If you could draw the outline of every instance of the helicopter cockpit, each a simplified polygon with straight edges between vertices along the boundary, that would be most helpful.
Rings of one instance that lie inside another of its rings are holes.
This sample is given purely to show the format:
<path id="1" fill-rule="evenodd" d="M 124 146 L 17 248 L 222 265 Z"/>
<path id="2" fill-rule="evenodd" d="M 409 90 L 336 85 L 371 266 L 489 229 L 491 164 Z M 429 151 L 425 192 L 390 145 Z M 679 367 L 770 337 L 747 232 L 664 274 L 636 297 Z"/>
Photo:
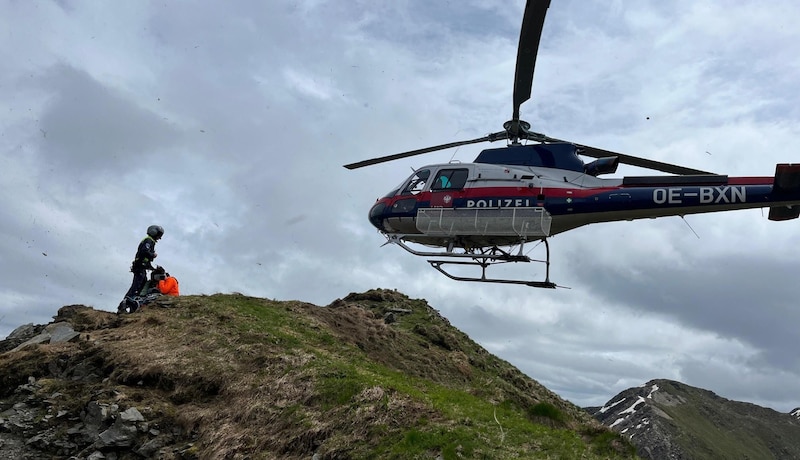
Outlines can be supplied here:
<path id="1" fill-rule="evenodd" d="M 400 195 L 415 195 L 425 190 L 431 176 L 432 171 L 437 171 L 429 185 L 430 191 L 453 190 L 463 189 L 469 177 L 470 170 L 468 167 L 460 165 L 449 165 L 437 169 L 428 167 L 415 171 L 404 183 Z M 386 196 L 395 196 L 400 188 Z"/>

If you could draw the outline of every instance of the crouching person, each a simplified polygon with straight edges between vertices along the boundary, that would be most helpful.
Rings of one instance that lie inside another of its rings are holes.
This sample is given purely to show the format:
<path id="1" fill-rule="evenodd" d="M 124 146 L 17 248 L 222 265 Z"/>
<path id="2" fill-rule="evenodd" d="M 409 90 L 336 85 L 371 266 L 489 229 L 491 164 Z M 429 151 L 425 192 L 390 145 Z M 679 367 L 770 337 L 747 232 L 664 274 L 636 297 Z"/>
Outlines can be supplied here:
<path id="1" fill-rule="evenodd" d="M 173 277 L 168 273 L 165 273 L 164 279 L 159 280 L 157 286 L 161 294 L 169 296 L 179 296 L 179 284 L 177 279 Z"/>

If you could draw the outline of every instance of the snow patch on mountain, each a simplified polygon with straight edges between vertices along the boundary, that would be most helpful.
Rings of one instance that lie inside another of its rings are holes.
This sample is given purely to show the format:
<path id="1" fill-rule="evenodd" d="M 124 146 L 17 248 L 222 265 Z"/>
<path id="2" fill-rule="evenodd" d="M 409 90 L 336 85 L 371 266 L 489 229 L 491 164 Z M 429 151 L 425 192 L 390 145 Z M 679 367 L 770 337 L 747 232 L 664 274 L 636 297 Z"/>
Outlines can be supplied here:
<path id="1" fill-rule="evenodd" d="M 647 431 L 651 426 L 651 421 L 653 416 L 669 417 L 661 411 L 653 406 L 654 394 L 659 394 L 660 387 L 654 382 L 650 382 L 629 390 L 598 410 L 595 416 L 606 425 L 631 439 L 638 434 Z"/>
<path id="2" fill-rule="evenodd" d="M 644 398 L 638 395 L 637 399 L 638 400 L 631 405 L 631 406 L 624 410 L 619 413 L 620 415 L 625 414 L 634 414 L 636 410 L 636 407 L 641 404 L 646 402 Z"/>
<path id="3" fill-rule="evenodd" d="M 599 410 L 600 413 L 605 413 L 617 405 L 625 401 L 626 399 L 627 398 L 623 398 L 609 405 L 605 406 L 604 406 L 600 409 Z"/>

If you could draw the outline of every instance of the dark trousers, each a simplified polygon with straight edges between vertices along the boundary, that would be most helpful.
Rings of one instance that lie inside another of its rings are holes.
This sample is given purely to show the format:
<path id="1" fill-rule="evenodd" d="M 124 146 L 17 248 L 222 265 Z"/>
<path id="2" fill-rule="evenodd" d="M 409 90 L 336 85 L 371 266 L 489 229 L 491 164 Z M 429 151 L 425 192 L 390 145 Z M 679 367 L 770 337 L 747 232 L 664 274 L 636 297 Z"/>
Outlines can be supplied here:
<path id="1" fill-rule="evenodd" d="M 134 268 L 131 270 L 133 274 L 133 280 L 130 288 L 126 294 L 126 299 L 130 297 L 134 297 L 139 295 L 147 280 L 147 275 L 146 270 L 143 266 L 142 268 Z"/>

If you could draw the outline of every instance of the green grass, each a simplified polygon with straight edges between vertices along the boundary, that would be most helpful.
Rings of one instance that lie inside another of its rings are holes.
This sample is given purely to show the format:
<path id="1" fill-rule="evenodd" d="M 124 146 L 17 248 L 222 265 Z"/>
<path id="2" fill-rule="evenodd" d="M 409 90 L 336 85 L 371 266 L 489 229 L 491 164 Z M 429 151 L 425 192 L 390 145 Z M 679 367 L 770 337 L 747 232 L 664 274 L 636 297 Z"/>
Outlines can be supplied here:
<path id="1" fill-rule="evenodd" d="M 535 420 L 539 418 L 545 418 L 557 423 L 562 423 L 566 421 L 566 418 L 562 411 L 553 405 L 545 402 L 541 402 L 529 408 L 527 412 L 532 419 Z"/>
<path id="2" fill-rule="evenodd" d="M 439 452 L 444 460 L 468 457 L 473 459 L 479 448 L 474 435 L 469 429 L 457 427 L 449 430 L 441 427 L 428 431 L 423 431 L 413 428 L 406 432 L 402 440 L 391 447 L 388 453 L 390 456 L 415 455 L 431 452 Z M 490 456 L 481 455 L 476 458 L 491 458 Z"/>
<path id="3" fill-rule="evenodd" d="M 703 415 L 695 404 L 682 404 L 674 406 L 662 408 L 682 426 L 681 432 L 686 434 L 676 437 L 676 441 L 687 452 L 693 453 L 697 459 L 733 458 L 772 458 L 773 455 L 766 446 L 750 433 L 745 431 L 736 432 L 730 431 L 724 427 L 713 424 L 707 417 Z"/>
<path id="4" fill-rule="evenodd" d="M 394 328 L 399 345 L 421 355 L 430 349 L 442 354 L 440 360 L 459 350 L 471 360 L 469 374 L 455 374 L 461 381 L 451 384 L 449 377 L 425 378 L 425 374 L 438 367 L 433 357 L 413 356 L 408 358 L 434 361 L 415 376 L 374 361 L 359 347 L 344 340 L 319 321 L 298 313 L 299 303 L 279 302 L 234 295 L 213 295 L 205 298 L 194 307 L 180 310 L 179 314 L 189 323 L 213 318 L 213 327 L 220 328 L 218 341 L 220 346 L 235 346 L 265 354 L 251 359 L 267 361 L 276 350 L 285 355 L 302 354 L 314 356 L 291 370 L 313 381 L 316 395 L 301 405 L 283 409 L 283 415 L 298 424 L 311 424 L 315 418 L 347 417 L 363 409 L 364 402 L 357 399 L 366 389 L 379 387 L 386 393 L 381 400 L 368 402 L 376 412 L 393 414 L 401 409 L 388 407 L 390 400 L 403 400 L 423 410 L 417 415 L 404 413 L 396 416 L 411 417 L 400 426 L 384 423 L 369 427 L 363 441 L 339 440 L 334 435 L 328 442 L 332 445 L 347 444 L 353 458 L 424 458 L 441 455 L 443 459 L 470 458 L 614 458 L 609 439 L 602 433 L 587 444 L 580 433 L 565 428 L 569 418 L 555 405 L 544 402 L 528 407 L 510 399 L 492 400 L 486 396 L 504 393 L 509 383 L 498 380 L 497 369 L 511 366 L 489 356 L 463 334 L 448 326 L 433 323 L 424 301 L 409 300 L 400 307 L 413 309 L 413 314 L 404 315 Z M 234 344 L 224 344 L 231 336 L 236 338 Z M 372 302 L 380 315 L 380 302 Z M 553 421 L 550 425 L 541 423 L 542 419 Z"/>

